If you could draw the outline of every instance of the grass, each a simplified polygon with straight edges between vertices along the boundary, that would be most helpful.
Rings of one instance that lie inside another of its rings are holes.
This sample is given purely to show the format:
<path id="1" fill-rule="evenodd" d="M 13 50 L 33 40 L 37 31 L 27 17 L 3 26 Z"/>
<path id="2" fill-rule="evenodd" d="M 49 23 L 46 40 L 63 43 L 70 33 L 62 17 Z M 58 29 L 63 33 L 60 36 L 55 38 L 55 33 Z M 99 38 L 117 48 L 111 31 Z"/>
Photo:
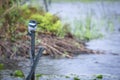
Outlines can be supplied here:
<path id="1" fill-rule="evenodd" d="M 96 21 L 96 19 L 91 16 L 93 15 L 87 15 L 84 19 L 80 20 L 75 19 L 73 23 L 74 24 L 74 28 L 73 31 L 71 31 L 73 35 L 75 35 L 78 40 L 88 41 L 93 39 L 100 38 L 105 37 L 103 36 L 107 33 L 111 33 L 114 32 L 114 26 L 115 26 L 113 22 L 113 20 L 105 19 L 104 18 L 98 19 Z"/>
<path id="2" fill-rule="evenodd" d="M 74 20 L 75 30 L 73 31 L 73 35 L 75 35 L 79 40 L 83 40 L 88 41 L 92 39 L 99 38 L 103 36 L 103 34 L 101 32 L 101 27 L 100 23 L 96 22 L 94 22 L 91 16 L 87 16 L 84 20 Z"/>
<path id="3" fill-rule="evenodd" d="M 0 63 L 0 70 L 3 70 L 4 68 L 4 64 L 2 63 Z"/>

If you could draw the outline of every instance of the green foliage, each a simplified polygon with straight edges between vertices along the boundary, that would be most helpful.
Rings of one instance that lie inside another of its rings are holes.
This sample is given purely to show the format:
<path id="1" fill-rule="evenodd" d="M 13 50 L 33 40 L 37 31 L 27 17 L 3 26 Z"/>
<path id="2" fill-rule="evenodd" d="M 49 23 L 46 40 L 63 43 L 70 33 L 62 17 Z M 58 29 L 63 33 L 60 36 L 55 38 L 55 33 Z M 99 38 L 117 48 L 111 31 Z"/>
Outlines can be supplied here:
<path id="1" fill-rule="evenodd" d="M 16 32 L 17 27 L 21 26 L 18 24 L 22 24 L 20 23 L 23 22 L 23 17 L 21 17 L 20 10 L 19 11 L 19 6 L 18 6 L 14 6 L 17 4 L 18 5 L 19 1 L 20 0 L 6 0 L 4 1 L 8 3 L 7 4 L 3 3 L 1 4 L 5 6 L 1 6 L 0 9 L 0 14 L 4 16 L 0 16 L 1 17 L 0 24 L 0 32 L 1 36 L 3 36 L 6 40 L 15 41 L 17 36 L 17 32 L 16 34 L 17 30 Z"/>
<path id="2" fill-rule="evenodd" d="M 34 76 L 38 77 L 42 77 L 44 75 L 42 74 L 37 74 Z"/>
<path id="3" fill-rule="evenodd" d="M 37 31 L 40 31 L 54 34 L 58 36 L 64 36 L 65 34 L 64 30 L 63 29 L 62 24 L 59 18 L 56 16 L 49 13 L 45 13 L 44 15 L 41 15 L 37 13 L 33 15 L 32 14 L 30 18 L 35 20 L 40 23 L 38 26 Z"/>
<path id="4" fill-rule="evenodd" d="M 4 64 L 2 63 L 0 63 L 0 70 L 3 70 L 4 68 Z"/>
<path id="5" fill-rule="evenodd" d="M 1 6 L 0 9 L 0 16 L 4 11 L 4 10 Z"/>
<path id="6" fill-rule="evenodd" d="M 11 9 L 10 10 L 10 11 L 5 14 L 4 17 L 3 16 L 1 20 L 0 18 L 0 34 L 1 34 L 0 36 L 1 38 L 1 35 L 5 37 L 4 38 L 7 40 L 8 39 L 12 41 L 16 41 L 16 39 L 17 39 L 21 36 L 23 35 L 18 35 L 27 31 L 27 29 L 26 31 L 28 25 L 28 21 L 31 19 L 35 19 L 37 21 L 41 23 L 38 26 L 37 31 L 40 32 L 44 32 L 54 34 L 58 36 L 63 37 L 65 34 L 65 30 L 63 30 L 63 27 L 61 22 L 59 18 L 55 15 L 49 14 L 51 13 L 46 13 L 46 12 L 42 10 L 44 9 L 39 9 L 36 7 L 26 5 L 22 5 L 22 6 L 19 5 Z M 13 7 L 11 6 L 17 3 L 18 4 L 19 4 L 19 0 L 10 0 L 11 4 L 9 5 L 8 3 L 9 7 Z M 6 9 L 1 7 L 0 8 L 0 12 L 1 16 L 5 11 L 6 13 L 7 7 Z"/>
<path id="7" fill-rule="evenodd" d="M 99 79 L 103 79 L 103 75 L 100 74 L 95 76 L 97 77 L 95 78 Z"/>
<path id="8" fill-rule="evenodd" d="M 23 72 L 20 70 L 15 70 L 13 75 L 16 77 L 21 77 L 21 78 L 25 77 Z"/>
<path id="9" fill-rule="evenodd" d="M 80 80 L 80 78 L 78 77 L 74 77 L 74 80 Z"/>
<path id="10" fill-rule="evenodd" d="M 11 41 L 15 41 L 16 39 L 16 35 L 17 37 L 16 32 L 16 28 L 18 27 L 15 25 L 19 23 L 16 21 L 20 21 L 21 17 L 20 19 L 21 15 L 20 16 L 19 11 L 16 7 L 13 11 L 12 9 L 9 14 L 7 14 L 5 19 L 8 20 L 8 24 L 9 26 L 7 32 L 9 35 Z M 6 22 L 5 21 L 5 23 L 6 23 Z"/>
<path id="11" fill-rule="evenodd" d="M 65 78 L 70 78 L 70 76 L 65 76 Z"/>
<path id="12" fill-rule="evenodd" d="M 91 16 L 87 16 L 89 17 L 86 17 L 84 21 L 76 20 L 74 21 L 75 27 L 76 28 L 73 33 L 78 39 L 83 40 L 88 40 L 86 41 L 97 38 L 102 37 L 102 34 L 100 32 L 99 26 L 97 26 L 97 23 L 93 23 L 92 20 Z"/>
<path id="13" fill-rule="evenodd" d="M 33 19 L 40 23 L 37 28 L 37 32 L 49 33 L 54 34 L 58 36 L 63 37 L 65 34 L 65 30 L 63 28 L 62 24 L 60 20 L 56 15 L 52 15 L 51 13 L 46 13 L 41 9 L 38 10 L 36 7 L 30 7 L 26 5 L 24 5 L 20 7 L 22 17 L 24 18 L 22 19 L 26 19 L 25 23 L 27 24 L 25 25 L 28 25 L 28 21 L 31 19 Z"/>
<path id="14" fill-rule="evenodd" d="M 42 14 L 40 15 L 44 14 L 44 11 L 42 9 L 40 10 L 37 9 L 37 7 L 34 7 L 26 5 L 22 5 L 21 7 L 20 5 L 21 14 L 23 18 L 28 19 L 32 16 L 30 15 L 33 15 L 37 13 Z"/>
<path id="15" fill-rule="evenodd" d="M 42 74 L 35 74 L 36 80 L 40 80 L 38 79 L 44 75 Z"/>

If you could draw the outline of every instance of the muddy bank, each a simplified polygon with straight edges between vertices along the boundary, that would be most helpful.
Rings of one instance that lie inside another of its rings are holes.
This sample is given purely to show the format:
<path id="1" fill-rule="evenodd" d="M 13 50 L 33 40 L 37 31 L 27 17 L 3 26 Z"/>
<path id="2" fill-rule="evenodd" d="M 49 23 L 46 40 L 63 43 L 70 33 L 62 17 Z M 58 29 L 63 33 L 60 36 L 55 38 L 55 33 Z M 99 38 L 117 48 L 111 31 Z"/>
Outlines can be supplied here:
<path id="1" fill-rule="evenodd" d="M 37 37 L 36 35 L 35 53 L 36 51 L 36 54 L 39 48 L 39 46 L 41 46 L 45 48 L 45 51 L 42 53 L 45 55 L 49 55 L 53 57 L 58 56 L 56 55 L 63 56 L 64 54 L 64 57 L 72 58 L 72 56 L 75 56 L 73 55 L 78 54 L 83 53 L 81 54 L 87 53 L 91 53 L 95 54 L 96 53 L 100 53 L 100 51 L 93 50 L 86 48 L 86 46 L 84 42 L 77 41 L 71 34 L 71 36 L 67 36 L 63 38 L 57 37 L 56 35 L 44 34 L 39 33 Z M 31 47 L 30 38 L 30 37 L 26 35 L 24 37 L 27 39 L 23 40 L 19 40 L 14 42 L 8 41 L 4 41 L 4 43 L 1 39 L 0 42 L 0 51 L 1 49 L 0 55 L 4 57 L 5 58 L 9 59 L 13 59 L 22 60 L 21 58 L 23 57 L 24 58 L 29 58 L 30 56 L 29 57 L 29 52 Z"/>

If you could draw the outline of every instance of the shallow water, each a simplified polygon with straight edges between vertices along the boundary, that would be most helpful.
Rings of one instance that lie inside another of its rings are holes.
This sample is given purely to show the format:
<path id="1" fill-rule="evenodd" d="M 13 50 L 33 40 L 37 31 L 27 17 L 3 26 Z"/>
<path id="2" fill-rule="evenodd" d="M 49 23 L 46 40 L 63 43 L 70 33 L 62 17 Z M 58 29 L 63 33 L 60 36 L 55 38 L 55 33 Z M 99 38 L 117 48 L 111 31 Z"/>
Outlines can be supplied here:
<path id="1" fill-rule="evenodd" d="M 38 65 L 36 72 L 37 73 L 47 74 L 52 75 L 68 75 L 72 74 L 81 75 L 86 75 L 86 77 L 91 75 L 92 76 L 96 74 L 100 74 L 113 76 L 120 79 L 119 74 L 120 76 L 120 55 L 115 56 L 117 55 L 103 54 L 98 55 L 92 54 L 94 55 L 90 54 L 92 55 L 80 55 L 77 57 L 72 58 L 74 59 L 49 59 L 49 58 L 47 59 L 46 57 L 42 57 Z M 109 80 L 112 80 L 110 76 Z"/>
<path id="2" fill-rule="evenodd" d="M 111 53 L 115 53 L 120 55 L 120 41 L 119 43 L 120 39 L 120 33 L 119 32 L 115 32 L 117 33 L 114 33 L 110 35 L 109 35 L 106 37 L 102 39 L 99 39 L 93 40 L 87 43 L 88 47 L 88 48 L 96 50 L 101 50 Z"/>
<path id="3" fill-rule="evenodd" d="M 87 43 L 88 46 L 87 47 L 91 49 L 104 51 L 107 53 L 98 55 L 97 54 L 85 55 L 78 55 L 80 56 L 73 58 L 75 59 L 47 59 L 43 57 L 42 58 L 39 63 L 36 72 L 39 73 L 54 75 L 54 74 L 63 75 L 75 74 L 80 75 L 86 75 L 86 77 L 89 75 L 100 74 L 113 76 L 116 78 L 114 79 L 110 77 L 107 79 L 104 80 L 118 80 L 120 79 L 119 74 L 120 76 L 120 42 L 119 44 L 120 38 L 120 33 L 118 29 L 120 28 L 120 21 L 119 23 L 120 13 L 119 9 L 120 7 L 119 2 L 110 3 L 106 2 L 102 3 L 103 2 L 96 2 L 94 3 L 53 3 L 51 7 L 50 12 L 55 13 L 59 12 L 58 15 L 61 16 L 61 17 L 63 21 L 67 22 L 67 21 L 72 23 L 74 20 L 75 19 L 81 19 L 85 18 L 88 14 L 92 14 L 93 18 L 96 20 L 104 19 L 107 23 L 107 21 L 110 20 L 113 22 L 115 31 L 111 33 L 107 32 L 106 31 L 105 37 L 101 39 L 93 40 Z M 85 76 L 84 76 L 83 80 L 84 80 Z M 104 24 L 107 25 L 107 24 L 108 23 Z M 75 25 L 71 26 L 74 27 L 74 26 Z"/>
<path id="4" fill-rule="evenodd" d="M 120 64 L 116 64 L 114 63 L 119 63 L 120 61 L 120 56 L 104 54 L 100 54 L 102 55 L 79 55 L 79 56 L 72 59 L 51 59 L 51 62 L 50 60 L 43 57 L 40 61 L 39 63 L 41 64 L 37 65 L 40 67 L 37 68 L 37 72 L 39 72 L 39 70 L 44 74 L 59 74 L 63 75 L 70 74 L 80 74 L 78 75 L 82 74 L 80 75 L 85 74 L 107 74 L 120 75 Z"/>

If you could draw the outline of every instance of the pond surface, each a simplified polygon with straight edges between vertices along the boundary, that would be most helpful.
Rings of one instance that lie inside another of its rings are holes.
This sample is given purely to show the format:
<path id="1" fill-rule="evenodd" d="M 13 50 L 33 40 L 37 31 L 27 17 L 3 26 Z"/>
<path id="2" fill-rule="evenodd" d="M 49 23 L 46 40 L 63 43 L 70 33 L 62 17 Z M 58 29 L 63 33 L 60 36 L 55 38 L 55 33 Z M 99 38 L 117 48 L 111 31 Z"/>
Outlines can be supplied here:
<path id="1" fill-rule="evenodd" d="M 81 80 L 90 80 L 94 79 L 94 75 L 99 74 L 105 75 L 103 76 L 105 77 L 101 80 L 120 80 L 120 38 L 120 30 L 119 32 L 120 26 L 120 9 L 119 11 L 120 6 L 120 2 L 102 2 L 84 3 L 78 3 L 80 2 L 74 3 L 64 3 L 60 2 L 62 3 L 53 3 L 50 8 L 50 12 L 54 13 L 62 17 L 63 22 L 68 22 L 72 23 L 74 19 L 82 19 L 86 17 L 87 15 L 92 13 L 93 18 L 96 20 L 105 19 L 103 20 L 110 20 L 113 22 L 115 31 L 111 33 L 107 32 L 106 31 L 105 37 L 101 39 L 93 40 L 87 43 L 87 47 L 91 49 L 97 50 L 101 50 L 107 52 L 104 54 L 92 54 L 86 55 L 88 54 L 82 54 L 72 59 L 53 59 L 49 57 L 41 57 L 36 70 L 36 73 L 42 74 L 46 75 L 38 79 L 41 80 L 74 80 L 73 77 L 77 75 Z M 24 65 L 22 69 L 26 76 L 29 72 L 29 60 L 25 61 L 27 62 L 21 62 L 20 65 Z M 70 76 L 70 78 L 66 78 L 60 75 L 66 75 Z M 4 77 L 2 80 L 12 80 L 9 76 L 9 79 Z M 74 27 L 74 24 L 72 24 L 72 27 Z M 108 21 L 104 21 L 106 22 Z M 107 23 L 106 24 L 107 26 Z"/>
<path id="2" fill-rule="evenodd" d="M 43 57 L 41 59 L 39 63 L 38 67 L 36 71 L 38 73 L 53 75 L 68 75 L 72 74 L 81 75 L 86 75 L 86 77 L 90 76 L 90 75 L 92 76 L 96 74 L 110 75 L 112 77 L 109 77 L 109 80 L 114 80 L 110 78 L 113 77 L 117 78 L 116 80 L 119 78 L 120 80 L 119 74 L 120 76 L 120 54 L 119 56 L 107 54 L 102 54 L 100 55 L 79 55 L 79 56 L 72 59 L 52 59 L 50 60 L 49 58 L 47 59 Z"/>
<path id="3" fill-rule="evenodd" d="M 71 59 L 51 59 L 44 57 L 42 57 L 39 63 L 37 68 L 36 73 L 39 73 L 51 75 L 67 75 L 74 74 L 78 75 L 84 80 L 84 79 L 88 80 L 88 76 L 92 76 L 96 74 L 101 74 L 106 75 L 106 78 L 109 74 L 109 77 L 102 80 L 118 80 L 120 79 L 119 75 L 120 75 L 120 37 L 120 31 L 119 33 L 120 25 L 120 20 L 119 22 L 120 16 L 120 12 L 119 10 L 120 6 L 120 2 L 112 2 L 114 3 L 105 2 L 81 3 L 77 2 L 79 3 L 53 3 L 51 7 L 50 12 L 55 13 L 61 17 L 63 21 L 72 23 L 75 19 L 84 19 L 87 15 L 92 14 L 92 15 L 94 19 L 100 21 L 98 20 L 104 19 L 106 24 L 104 26 L 108 25 L 107 24 L 107 21 L 110 20 L 113 22 L 114 26 L 114 32 L 107 32 L 105 33 L 105 37 L 101 39 L 93 40 L 87 43 L 88 46 L 87 47 L 91 49 L 97 50 L 101 50 L 106 52 L 105 54 L 101 54 L 99 55 L 95 54 L 87 55 L 80 55 Z M 75 27 L 73 23 L 72 27 Z M 83 77 L 79 75 L 84 75 L 84 77 Z"/>

